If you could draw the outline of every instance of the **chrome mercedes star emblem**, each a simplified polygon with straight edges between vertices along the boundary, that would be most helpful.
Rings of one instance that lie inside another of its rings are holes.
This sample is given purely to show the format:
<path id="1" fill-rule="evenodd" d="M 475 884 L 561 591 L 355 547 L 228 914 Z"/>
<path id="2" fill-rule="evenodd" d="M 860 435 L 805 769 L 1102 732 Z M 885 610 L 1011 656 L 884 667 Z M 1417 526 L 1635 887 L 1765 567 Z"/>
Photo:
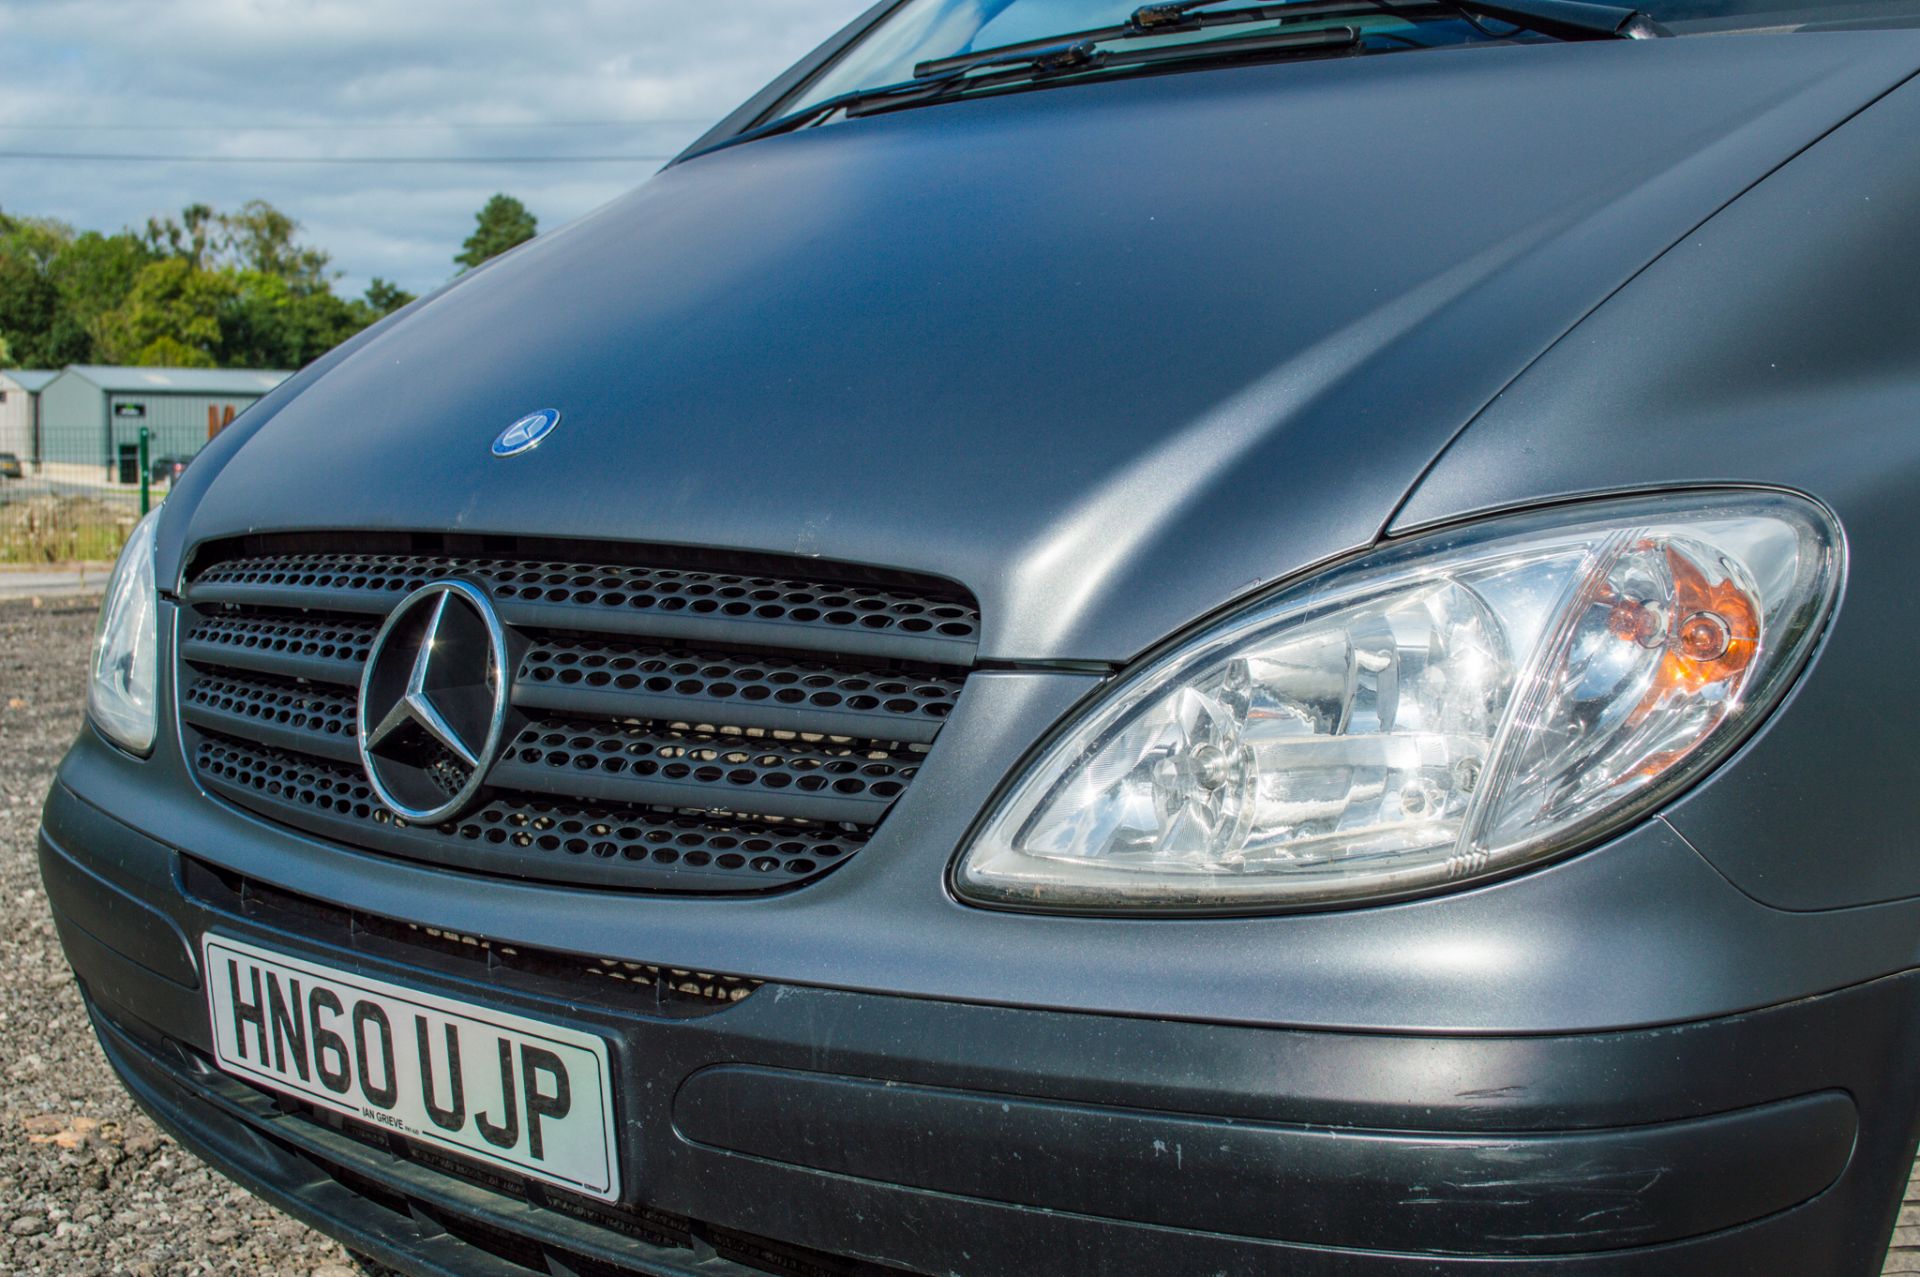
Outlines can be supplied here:
<path id="1" fill-rule="evenodd" d="M 557 409 L 547 408 L 529 414 L 512 423 L 495 438 L 491 451 L 497 457 L 510 457 L 534 449 L 559 423 L 561 415 Z"/>
<path id="2" fill-rule="evenodd" d="M 361 680 L 357 722 L 358 748 L 368 779 L 381 802 L 411 823 L 434 824 L 464 813 L 479 795 L 502 742 L 508 713 L 510 670 L 505 632 L 486 592 L 464 580 L 432 582 L 405 597 L 388 616 L 372 644 Z"/>

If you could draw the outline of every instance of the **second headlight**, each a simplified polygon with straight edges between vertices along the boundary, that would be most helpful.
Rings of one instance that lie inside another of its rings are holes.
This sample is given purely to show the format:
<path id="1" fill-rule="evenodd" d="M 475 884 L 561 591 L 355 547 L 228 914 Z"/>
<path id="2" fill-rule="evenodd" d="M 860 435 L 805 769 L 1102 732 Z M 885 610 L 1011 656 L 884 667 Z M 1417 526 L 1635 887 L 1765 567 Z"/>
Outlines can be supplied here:
<path id="1" fill-rule="evenodd" d="M 956 890 L 978 902 L 1058 909 L 1222 909 L 1322 904 L 1405 895 L 1509 870 L 1597 838 L 1700 775 L 1776 702 L 1817 636 L 1841 580 L 1841 534 L 1821 506 L 1782 493 L 1732 493 L 1602 503 L 1495 521 L 1388 549 L 1292 588 L 1171 652 L 1119 685 L 1041 755 L 1009 791 L 957 866 Z"/>
<path id="2" fill-rule="evenodd" d="M 157 596 L 154 565 L 155 535 L 160 509 L 155 509 L 134 527 L 108 581 L 93 643 L 88 701 L 89 716 L 101 732 L 127 750 L 145 756 L 152 748 L 157 726 Z"/>

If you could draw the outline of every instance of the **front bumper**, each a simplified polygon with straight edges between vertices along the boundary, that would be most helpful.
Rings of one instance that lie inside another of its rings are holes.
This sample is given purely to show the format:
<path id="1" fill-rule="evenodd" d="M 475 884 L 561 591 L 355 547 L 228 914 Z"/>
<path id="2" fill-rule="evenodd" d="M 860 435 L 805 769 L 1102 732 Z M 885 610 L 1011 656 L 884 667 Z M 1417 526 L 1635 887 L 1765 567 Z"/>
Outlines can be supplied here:
<path id="1" fill-rule="evenodd" d="M 1325 1032 L 1012 1008 L 770 983 L 730 1006 L 666 1007 L 617 982 L 503 965 L 251 883 L 144 836 L 57 785 L 49 801 L 40 851 L 50 902 L 109 1057 L 144 1105 L 190 1147 L 263 1196 L 384 1262 L 417 1272 L 1115 1273 L 1391 1274 L 1545 1270 L 1621 1274 L 1868 1274 L 1877 1272 L 1913 1148 L 1920 1094 L 1920 974 L 1894 976 L 1760 1011 L 1641 1031 L 1498 1037 Z M 191 939 L 210 929 L 378 977 L 590 1027 L 612 1039 L 628 1200 L 613 1211 L 390 1144 L 383 1135 L 288 1105 L 214 1071 Z"/>

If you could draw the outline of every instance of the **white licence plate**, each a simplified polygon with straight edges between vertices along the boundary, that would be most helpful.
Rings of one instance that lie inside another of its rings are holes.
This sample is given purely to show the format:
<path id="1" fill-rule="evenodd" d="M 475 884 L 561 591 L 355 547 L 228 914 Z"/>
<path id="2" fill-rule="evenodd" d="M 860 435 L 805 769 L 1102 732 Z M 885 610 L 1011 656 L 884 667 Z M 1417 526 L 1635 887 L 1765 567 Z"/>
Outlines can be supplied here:
<path id="1" fill-rule="evenodd" d="M 422 1141 L 608 1202 L 619 1197 L 619 1177 L 606 1043 L 597 1036 L 347 973 L 209 933 L 202 941 L 214 1043 L 219 1066 L 250 1081 Z"/>

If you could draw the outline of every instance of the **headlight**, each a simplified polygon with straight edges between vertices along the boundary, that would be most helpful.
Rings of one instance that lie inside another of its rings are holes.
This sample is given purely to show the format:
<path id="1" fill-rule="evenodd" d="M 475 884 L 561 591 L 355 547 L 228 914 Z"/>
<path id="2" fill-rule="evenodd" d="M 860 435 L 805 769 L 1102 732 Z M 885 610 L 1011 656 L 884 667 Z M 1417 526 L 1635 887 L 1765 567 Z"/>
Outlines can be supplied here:
<path id="1" fill-rule="evenodd" d="M 1843 540 L 1829 514 L 1811 502 L 1782 494 L 1746 493 L 1617 501 L 1493 521 L 1388 549 L 1295 586 L 1205 632 L 1121 682 L 1067 729 L 1008 790 L 956 868 L 956 891 L 974 901 L 1036 908 L 1202 910 L 1321 904 L 1398 896 L 1498 874 L 1595 841 L 1703 774 L 1778 702 L 1815 641 L 1839 588 Z"/>
<path id="2" fill-rule="evenodd" d="M 94 641 L 88 707 L 93 722 L 107 737 L 134 753 L 145 754 L 152 748 L 157 726 L 157 596 L 155 576 L 155 527 L 160 512 L 157 508 L 137 523 L 109 579 Z"/>

